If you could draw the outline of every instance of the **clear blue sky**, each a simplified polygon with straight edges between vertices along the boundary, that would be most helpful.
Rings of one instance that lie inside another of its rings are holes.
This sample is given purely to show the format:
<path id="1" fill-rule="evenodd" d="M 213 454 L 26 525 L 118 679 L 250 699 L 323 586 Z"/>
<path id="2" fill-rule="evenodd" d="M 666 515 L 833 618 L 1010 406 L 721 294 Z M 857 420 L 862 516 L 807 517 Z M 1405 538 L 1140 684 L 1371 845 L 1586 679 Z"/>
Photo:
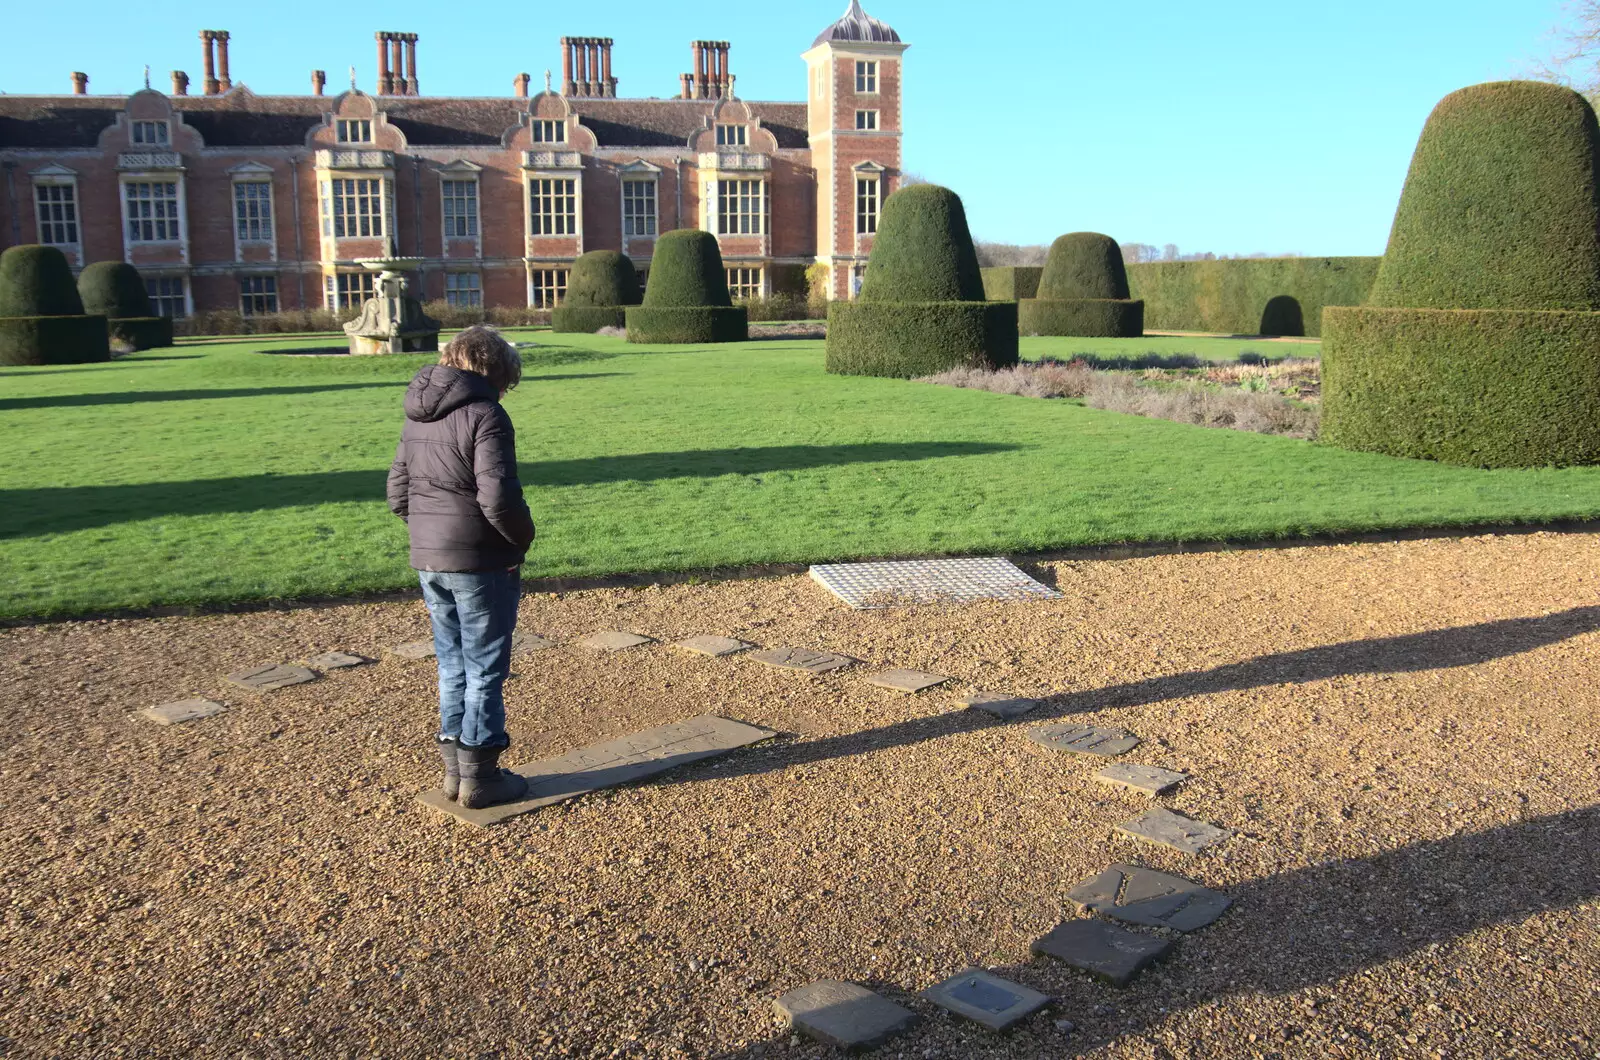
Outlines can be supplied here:
<path id="1" fill-rule="evenodd" d="M 1120 4 L 1078 0 L 866 0 L 868 12 L 891 23 L 912 46 L 908 54 L 905 167 L 962 193 L 977 238 L 1042 243 L 1067 230 L 1100 229 L 1120 239 L 1226 253 L 1381 254 L 1414 141 L 1432 105 L 1445 93 L 1471 83 L 1514 76 L 1550 48 L 1545 34 L 1563 15 L 1560 0 L 1142 0 Z M 263 93 L 307 93 L 312 68 L 328 70 L 330 91 L 343 86 L 354 63 L 362 88 L 372 88 L 376 29 L 419 32 L 418 74 L 425 94 L 509 95 L 514 74 L 558 69 L 560 35 L 611 35 L 622 95 L 674 95 L 694 37 L 729 39 L 740 95 L 754 99 L 803 99 L 806 78 L 798 56 L 845 7 L 844 0 L 728 5 L 615 0 L 564 13 L 553 4 L 394 2 L 382 14 L 353 4 L 145 5 L 79 0 L 66 22 L 53 4 L 11 4 L 0 90 L 16 93 L 69 91 L 68 71 L 88 71 L 93 92 L 127 92 L 140 86 L 146 63 L 158 88 L 175 68 L 200 81 L 199 28 L 230 30 L 233 79 Z"/>

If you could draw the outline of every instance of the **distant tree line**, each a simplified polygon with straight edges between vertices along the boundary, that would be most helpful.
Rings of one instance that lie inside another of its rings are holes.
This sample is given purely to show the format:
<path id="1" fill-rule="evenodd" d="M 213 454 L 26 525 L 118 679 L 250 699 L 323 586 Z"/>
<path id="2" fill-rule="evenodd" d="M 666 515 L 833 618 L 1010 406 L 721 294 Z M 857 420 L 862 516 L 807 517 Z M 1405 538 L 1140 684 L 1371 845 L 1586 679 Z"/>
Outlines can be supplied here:
<path id="1" fill-rule="evenodd" d="M 1161 247 L 1140 243 L 1122 243 L 1120 247 L 1125 263 L 1133 263 L 1246 259 L 1285 258 L 1301 257 L 1297 252 L 1278 253 L 1258 252 L 1231 255 L 1208 252 L 1182 253 L 1177 245 L 1169 243 Z M 1048 244 L 1024 245 L 979 241 L 975 243 L 980 266 L 1044 266 L 1048 253 Z"/>

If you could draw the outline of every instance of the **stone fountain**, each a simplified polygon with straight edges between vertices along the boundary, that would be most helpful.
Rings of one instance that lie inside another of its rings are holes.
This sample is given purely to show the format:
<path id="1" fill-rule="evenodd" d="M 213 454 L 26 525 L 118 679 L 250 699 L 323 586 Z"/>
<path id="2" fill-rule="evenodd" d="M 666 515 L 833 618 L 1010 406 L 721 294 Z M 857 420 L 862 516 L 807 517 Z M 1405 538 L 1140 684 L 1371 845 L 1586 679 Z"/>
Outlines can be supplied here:
<path id="1" fill-rule="evenodd" d="M 351 354 L 362 355 L 434 351 L 438 349 L 439 322 L 425 315 L 419 300 L 406 294 L 407 284 L 406 273 L 416 270 L 422 262 L 422 258 L 380 258 L 359 260 L 355 263 L 378 273 L 375 297 L 366 300 L 358 317 L 344 325 Z"/>

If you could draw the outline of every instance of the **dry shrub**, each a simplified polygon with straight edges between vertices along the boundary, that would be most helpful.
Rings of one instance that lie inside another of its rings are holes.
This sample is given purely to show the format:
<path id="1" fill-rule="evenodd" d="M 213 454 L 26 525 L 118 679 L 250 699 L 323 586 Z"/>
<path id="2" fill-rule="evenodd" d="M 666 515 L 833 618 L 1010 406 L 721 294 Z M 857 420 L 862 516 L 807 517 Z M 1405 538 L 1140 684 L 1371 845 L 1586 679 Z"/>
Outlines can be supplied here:
<path id="1" fill-rule="evenodd" d="M 1204 373 L 1204 378 L 1211 382 L 1226 385 L 1238 385 L 1253 379 L 1263 379 L 1285 386 L 1317 382 L 1320 377 L 1320 363 L 1317 359 L 1288 358 L 1275 362 L 1250 364 L 1241 363 L 1210 366 Z"/>
<path id="2" fill-rule="evenodd" d="M 598 336 L 604 337 L 625 339 L 627 335 L 626 329 L 613 326 L 607 326 L 599 328 L 594 334 Z"/>
<path id="3" fill-rule="evenodd" d="M 965 367 L 954 368 L 931 376 L 921 377 L 918 381 L 1018 396 L 1048 398 L 1082 398 L 1088 390 L 1093 371 L 1083 364 L 1038 363 L 1023 363 L 999 370 Z"/>

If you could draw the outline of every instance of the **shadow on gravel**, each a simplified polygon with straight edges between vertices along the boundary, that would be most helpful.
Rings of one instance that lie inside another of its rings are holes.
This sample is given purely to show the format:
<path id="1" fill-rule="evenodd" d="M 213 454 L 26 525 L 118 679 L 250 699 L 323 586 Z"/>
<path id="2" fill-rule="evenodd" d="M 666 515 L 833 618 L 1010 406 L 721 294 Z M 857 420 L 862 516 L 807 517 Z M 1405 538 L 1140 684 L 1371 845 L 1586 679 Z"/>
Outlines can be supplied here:
<path id="1" fill-rule="evenodd" d="M 158 483 L 29 488 L 0 490 L 0 539 L 75 531 L 151 518 L 256 511 L 330 503 L 384 502 L 388 468 L 291 475 L 259 475 Z M 1022 448 L 1011 444 L 972 442 L 927 442 L 923 443 L 869 443 L 826 446 L 788 446 L 632 454 L 522 464 L 519 468 L 523 483 L 535 486 L 589 485 L 809 469 L 863 463 L 916 461 L 1004 452 Z M 331 389 L 316 387 L 261 391 L 274 394 Z M 404 382 L 351 385 L 404 387 Z M 227 392 L 199 391 L 213 396 Z"/>
<path id="2" fill-rule="evenodd" d="M 1288 872 L 1229 889 L 1235 905 L 1218 925 L 1184 938 L 1157 975 L 1147 972 L 1123 993 L 1071 974 L 1069 988 L 1052 1008 L 1024 1023 L 1008 1039 L 968 1025 L 974 1055 L 1079 1056 L 1117 1038 L 1144 1033 L 1165 1019 L 1160 1010 L 1177 1013 L 1239 994 L 1279 995 L 1334 984 L 1379 965 L 1440 947 L 1439 963 L 1451 963 L 1448 946 L 1472 932 L 1587 903 L 1600 896 L 1600 808 L 1588 807 L 1476 832 L 1416 843 L 1366 858 L 1342 860 Z M 923 1044 L 947 1045 L 928 1033 L 946 1022 L 936 1007 L 890 989 L 889 997 L 924 1014 L 923 1024 L 891 1042 L 887 1052 L 921 1057 Z M 990 969 L 1000 976 L 1048 992 L 1060 979 L 1058 964 L 1047 981 L 1040 974 L 1046 958 Z M 768 1055 L 769 1042 L 788 1040 L 786 1032 L 766 1042 L 718 1055 L 718 1060 L 740 1060 Z M 1279 1042 L 1264 1040 L 1250 1054 L 1292 1041 L 1300 1029 L 1292 1024 L 1281 1027 Z M 1073 1019 L 1080 1031 L 1069 1037 L 1055 1031 L 1055 1019 Z M 934 969 L 928 983 L 901 984 L 914 991 L 961 969 Z M 774 995 L 805 982 L 799 971 L 793 981 L 773 984 Z M 1108 1001 L 1119 1009 L 1114 1015 L 1094 1016 L 1095 1007 Z M 1359 1038 L 1358 1020 L 1340 1018 L 1342 1028 Z M 1593 1033 L 1577 1019 L 1566 1030 Z M 1534 956 L 1528 970 L 1545 968 L 1547 962 Z M 1063 904 L 1062 918 L 1077 915 Z"/>

